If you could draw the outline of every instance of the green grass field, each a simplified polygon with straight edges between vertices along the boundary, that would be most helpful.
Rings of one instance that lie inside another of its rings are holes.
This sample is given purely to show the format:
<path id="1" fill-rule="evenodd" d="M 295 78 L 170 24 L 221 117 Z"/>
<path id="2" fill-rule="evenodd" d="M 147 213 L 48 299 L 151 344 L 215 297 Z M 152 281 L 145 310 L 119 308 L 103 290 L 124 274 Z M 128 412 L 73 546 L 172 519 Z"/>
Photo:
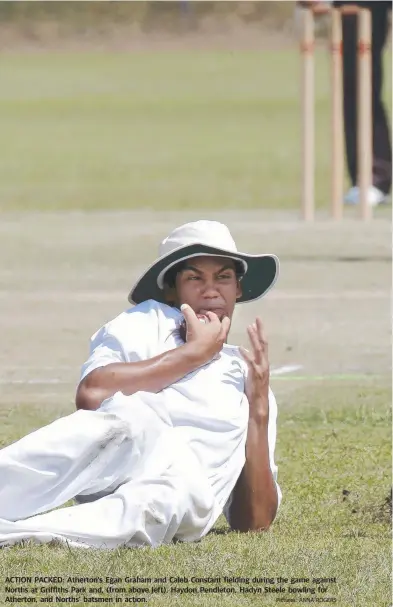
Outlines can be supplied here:
<path id="1" fill-rule="evenodd" d="M 322 584 L 327 590 L 323 597 L 336 598 L 339 606 L 390 606 L 390 510 L 386 501 L 390 484 L 390 389 L 369 381 L 361 384 L 348 382 L 327 383 L 301 386 L 288 397 L 281 400 L 278 449 L 280 480 L 284 493 L 284 500 L 276 523 L 267 534 L 245 534 L 229 533 L 224 517 L 220 518 L 213 531 L 201 543 L 167 546 L 156 549 L 121 549 L 108 553 L 45 546 L 3 549 L 0 555 L 0 575 L 49 575 L 160 576 L 188 577 L 195 576 L 229 577 L 310 578 L 310 583 L 274 584 L 286 589 L 285 597 L 294 598 L 287 588 L 317 587 L 311 580 L 315 578 L 336 578 L 336 583 Z M 277 594 L 241 595 L 239 589 L 243 584 L 222 582 L 219 586 L 234 587 L 237 593 L 230 595 L 148 595 L 148 605 L 206 606 L 221 605 L 276 605 Z M 49 408 L 43 411 L 40 407 L 20 406 L 9 422 L 2 425 L 1 439 L 4 444 L 15 434 L 14 423 L 26 414 L 35 427 L 54 418 Z M 171 584 L 165 585 L 169 594 L 171 586 L 199 588 L 197 583 Z M 265 588 L 268 584 L 253 584 L 247 586 Z M 280 394 L 280 382 L 272 380 Z M 104 592 L 103 597 L 114 596 Z"/>
<path id="2" fill-rule="evenodd" d="M 300 56 L 295 46 L 283 50 L 247 51 L 182 51 L 118 53 L 38 53 L 27 55 L 3 54 L 1 58 L 0 127 L 2 134 L 0 157 L 0 209 L 130 209 L 135 208 L 170 209 L 205 208 L 297 208 L 300 203 Z M 319 50 L 316 65 L 316 205 L 329 205 L 330 143 L 329 59 L 327 51 Z M 386 106 L 391 108 L 391 63 L 387 52 L 385 75 Z"/>
<path id="3" fill-rule="evenodd" d="M 298 88 L 299 59 L 296 50 L 198 52 L 187 49 L 181 52 L 6 54 L 1 55 L 0 126 L 3 138 L 0 153 L 0 291 L 2 348 L 0 352 L 0 447 L 71 411 L 79 370 L 87 355 L 89 337 L 105 322 L 126 308 L 128 289 L 145 266 L 155 259 L 157 244 L 176 225 L 202 216 L 227 222 L 241 251 L 274 251 L 281 258 L 281 276 L 274 290 L 263 300 L 238 309 L 233 324 L 232 343 L 245 343 L 245 326 L 260 313 L 268 330 L 272 368 L 295 363 L 302 368 L 294 374 L 271 377 L 279 408 L 276 456 L 283 499 L 276 521 L 268 534 L 231 533 L 223 516 L 201 543 L 103 552 L 28 545 L 0 550 L 0 605 L 8 605 L 4 591 L 6 575 L 161 576 L 228 576 L 286 578 L 285 593 L 241 594 L 235 582 L 236 594 L 171 594 L 169 581 L 166 594 L 148 594 L 147 607 L 165 606 L 274 605 L 280 597 L 299 607 L 309 599 L 333 598 L 338 607 L 391 607 L 390 535 L 391 531 L 391 389 L 390 306 L 391 263 L 390 208 L 376 209 L 377 219 L 366 226 L 349 214 L 339 226 L 324 220 L 312 226 L 299 223 L 300 134 Z M 322 50 L 318 55 L 317 90 L 317 205 L 326 206 L 329 200 L 329 121 L 328 60 Z M 326 592 L 297 594 L 288 590 L 306 585 L 290 578 L 310 578 L 306 586 L 317 588 L 312 578 L 336 578 L 335 582 L 321 583 Z M 386 100 L 391 101 L 390 62 L 387 58 Z"/>

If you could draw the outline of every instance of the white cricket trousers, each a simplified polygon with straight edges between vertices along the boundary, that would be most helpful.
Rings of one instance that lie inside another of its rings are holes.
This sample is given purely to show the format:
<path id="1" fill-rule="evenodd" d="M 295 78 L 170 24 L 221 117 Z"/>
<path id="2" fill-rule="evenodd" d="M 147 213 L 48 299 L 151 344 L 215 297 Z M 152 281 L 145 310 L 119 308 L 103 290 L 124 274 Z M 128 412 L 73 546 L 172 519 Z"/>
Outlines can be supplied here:
<path id="1" fill-rule="evenodd" d="M 10 545 L 29 539 L 42 543 L 54 540 L 67 541 L 71 546 L 105 548 L 148 545 L 153 546 L 170 543 L 175 537 L 183 541 L 195 541 L 207 533 L 219 515 L 211 487 L 196 457 L 173 426 L 136 394 L 130 397 L 118 393 L 96 412 L 80 410 L 35 431 L 0 451 L 0 546 Z M 74 497 L 79 504 L 56 509 Z M 116 413 L 109 412 L 114 401 Z M 124 416 L 119 414 L 123 404 Z"/>

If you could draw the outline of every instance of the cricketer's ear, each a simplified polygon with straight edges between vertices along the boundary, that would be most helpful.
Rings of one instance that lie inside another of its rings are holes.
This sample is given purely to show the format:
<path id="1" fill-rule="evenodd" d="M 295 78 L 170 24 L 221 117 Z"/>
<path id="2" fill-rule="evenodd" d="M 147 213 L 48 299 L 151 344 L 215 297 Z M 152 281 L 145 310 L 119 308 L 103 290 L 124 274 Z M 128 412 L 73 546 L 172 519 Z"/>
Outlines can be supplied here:
<path id="1" fill-rule="evenodd" d="M 242 295 L 242 289 L 241 282 L 238 278 L 237 280 L 236 296 L 236 300 L 238 300 Z"/>
<path id="2" fill-rule="evenodd" d="M 169 287 L 165 282 L 163 288 L 164 293 L 164 297 L 165 301 L 169 306 L 173 307 L 175 306 L 177 302 L 177 298 L 176 289 L 175 287 Z"/>

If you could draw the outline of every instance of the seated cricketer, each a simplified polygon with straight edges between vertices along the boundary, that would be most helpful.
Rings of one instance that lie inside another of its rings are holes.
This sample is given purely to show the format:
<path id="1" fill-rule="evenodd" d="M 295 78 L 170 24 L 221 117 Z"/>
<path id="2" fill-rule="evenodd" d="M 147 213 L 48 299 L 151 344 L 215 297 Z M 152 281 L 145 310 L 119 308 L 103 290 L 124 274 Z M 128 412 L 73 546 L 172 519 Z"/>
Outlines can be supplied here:
<path id="1" fill-rule="evenodd" d="M 272 287 L 278 275 L 278 259 L 273 255 L 252 255 L 238 252 L 228 228 L 221 223 L 201 220 L 178 227 L 161 244 L 159 257 L 145 272 L 131 290 L 129 301 L 135 305 L 104 326 L 92 337 L 90 357 L 84 365 L 76 396 L 77 411 L 33 432 L 0 451 L 0 547 L 29 539 L 42 543 L 57 540 L 79 547 L 109 548 L 167 544 L 174 540 L 189 542 L 199 540 L 210 530 L 223 511 L 231 528 L 242 532 L 267 530 L 274 520 L 281 498 L 274 458 L 277 410 L 275 399 L 269 387 L 268 347 L 260 318 L 248 326 L 249 350 L 228 345 L 227 338 L 235 305 L 260 298 Z M 71 499 L 77 503 L 65 505 Z"/>

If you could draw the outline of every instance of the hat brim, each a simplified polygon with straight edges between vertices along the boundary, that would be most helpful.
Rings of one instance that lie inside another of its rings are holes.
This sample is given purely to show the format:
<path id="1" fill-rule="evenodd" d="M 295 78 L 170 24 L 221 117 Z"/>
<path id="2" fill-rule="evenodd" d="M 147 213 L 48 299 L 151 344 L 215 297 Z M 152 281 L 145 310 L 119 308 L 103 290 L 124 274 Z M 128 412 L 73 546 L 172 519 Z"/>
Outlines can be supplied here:
<path id="1" fill-rule="evenodd" d="M 157 284 L 157 278 L 167 268 L 174 265 L 178 261 L 200 255 L 222 256 L 245 261 L 247 265 L 247 271 L 241 280 L 242 294 L 236 303 L 244 303 L 258 299 L 267 293 L 277 280 L 279 272 L 279 260 L 274 254 L 252 255 L 239 252 L 234 252 L 201 244 L 193 244 L 177 248 L 159 259 L 151 265 L 137 281 L 129 294 L 128 299 L 130 303 L 138 304 L 149 299 L 155 300 L 161 303 L 165 303 L 164 292 Z"/>

